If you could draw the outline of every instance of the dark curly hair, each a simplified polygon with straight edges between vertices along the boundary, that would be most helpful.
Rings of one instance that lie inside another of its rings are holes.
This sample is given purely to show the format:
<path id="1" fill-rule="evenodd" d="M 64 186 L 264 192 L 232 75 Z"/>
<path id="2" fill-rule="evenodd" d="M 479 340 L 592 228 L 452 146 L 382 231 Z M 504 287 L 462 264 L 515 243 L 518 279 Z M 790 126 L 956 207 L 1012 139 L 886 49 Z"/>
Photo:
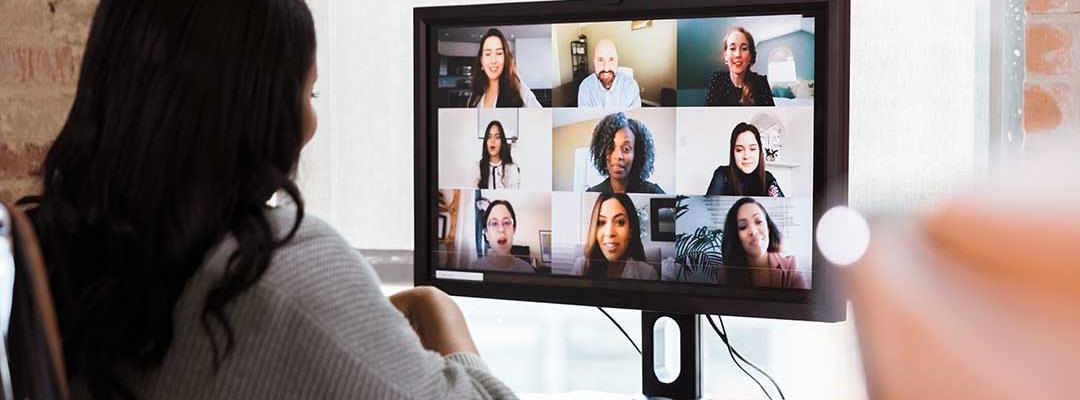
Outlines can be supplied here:
<path id="1" fill-rule="evenodd" d="M 637 120 L 627 117 L 622 111 L 605 117 L 598 123 L 594 130 L 590 147 L 591 154 L 594 166 L 602 175 L 609 176 L 609 172 L 607 168 L 607 157 L 614 149 L 614 139 L 617 131 L 624 128 L 629 129 L 634 135 L 634 160 L 629 174 L 630 180 L 638 183 L 646 181 L 652 173 L 654 168 L 654 146 L 651 132 L 645 124 Z"/>

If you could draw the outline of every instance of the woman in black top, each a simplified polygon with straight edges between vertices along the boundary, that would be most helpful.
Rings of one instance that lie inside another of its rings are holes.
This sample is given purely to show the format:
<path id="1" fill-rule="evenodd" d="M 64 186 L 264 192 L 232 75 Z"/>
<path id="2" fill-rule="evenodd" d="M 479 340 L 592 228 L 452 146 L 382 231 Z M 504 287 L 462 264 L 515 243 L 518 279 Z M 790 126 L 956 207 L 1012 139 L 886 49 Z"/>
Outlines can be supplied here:
<path id="1" fill-rule="evenodd" d="M 759 130 L 754 125 L 746 123 L 739 123 L 731 133 L 730 140 L 729 163 L 725 166 L 719 166 L 715 171 L 707 191 L 706 195 L 758 196 L 779 197 L 785 197 L 773 175 L 766 170 Z"/>
<path id="2" fill-rule="evenodd" d="M 708 83 L 706 95 L 706 106 L 774 106 L 771 89 L 766 76 L 757 74 L 749 69 L 756 61 L 757 52 L 753 37 L 745 28 L 735 27 L 728 32 L 723 41 L 724 51 L 724 60 L 729 70 L 714 73 Z"/>
<path id="3" fill-rule="evenodd" d="M 615 193 L 665 193 L 661 187 L 647 180 L 653 171 L 654 157 L 654 147 L 651 133 L 647 126 L 637 120 L 628 118 L 623 112 L 607 115 L 600 121 L 594 131 L 590 147 L 594 166 L 600 174 L 608 176 L 603 182 L 588 189 L 589 192 Z"/>

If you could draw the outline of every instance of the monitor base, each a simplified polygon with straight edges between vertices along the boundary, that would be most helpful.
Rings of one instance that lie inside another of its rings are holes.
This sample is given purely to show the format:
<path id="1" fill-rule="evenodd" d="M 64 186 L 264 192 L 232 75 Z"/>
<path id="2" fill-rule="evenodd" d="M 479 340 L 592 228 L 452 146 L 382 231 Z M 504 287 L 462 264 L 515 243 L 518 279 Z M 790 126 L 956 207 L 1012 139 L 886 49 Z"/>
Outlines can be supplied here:
<path id="1" fill-rule="evenodd" d="M 646 398 L 653 399 L 700 399 L 702 395 L 702 384 L 700 320 L 698 314 L 669 313 L 648 311 L 642 311 L 641 327 L 642 331 L 642 391 Z"/>

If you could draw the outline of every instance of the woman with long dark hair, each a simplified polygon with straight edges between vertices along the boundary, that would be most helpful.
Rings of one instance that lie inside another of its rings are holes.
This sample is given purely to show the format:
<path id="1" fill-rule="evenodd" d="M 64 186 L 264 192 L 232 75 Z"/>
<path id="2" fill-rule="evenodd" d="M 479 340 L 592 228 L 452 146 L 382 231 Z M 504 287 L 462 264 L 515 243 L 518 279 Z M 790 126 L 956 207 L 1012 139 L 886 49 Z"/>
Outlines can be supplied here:
<path id="1" fill-rule="evenodd" d="M 503 126 L 498 120 L 493 120 L 487 125 L 482 143 L 481 157 L 478 163 L 476 182 L 476 187 L 480 189 L 518 189 L 520 185 L 520 168 L 514 163 L 509 143 L 506 138 Z"/>
<path id="2" fill-rule="evenodd" d="M 535 95 L 519 77 L 514 56 L 507 40 L 501 31 L 495 28 L 491 28 L 480 39 L 480 48 L 472 66 L 471 93 L 468 103 L 469 107 L 487 108 L 502 107 L 521 107 L 538 108 L 542 107 Z"/>
<path id="3" fill-rule="evenodd" d="M 782 254 L 782 238 L 780 230 L 763 205 L 752 198 L 744 197 L 735 202 L 727 214 L 725 219 L 722 250 L 727 284 L 732 286 L 746 287 L 796 288 L 805 289 L 810 288 L 800 272 L 796 268 L 795 257 Z"/>
<path id="4" fill-rule="evenodd" d="M 302 196 L 291 178 L 304 144 L 314 135 L 316 121 L 310 100 L 315 79 L 315 30 L 310 12 L 303 0 L 169 1 L 101 0 L 92 23 L 72 109 L 41 170 L 43 194 L 23 199 L 40 239 L 59 322 L 64 353 L 76 398 L 198 399 L 303 397 L 322 398 L 363 398 L 514 397 L 485 370 L 459 311 L 446 295 L 433 289 L 410 290 L 386 299 L 372 269 L 331 226 L 305 214 Z M 291 199 L 291 205 L 269 210 L 266 199 L 279 190 Z"/>
<path id="5" fill-rule="evenodd" d="M 729 159 L 728 165 L 717 167 L 710 182 L 706 195 L 754 196 L 764 197 L 785 197 L 773 175 L 766 170 L 766 163 L 759 130 L 756 126 L 746 123 L 739 123 L 733 130 L 730 136 Z"/>
<path id="6" fill-rule="evenodd" d="M 658 280 L 659 275 L 654 267 L 647 263 L 641 235 L 640 219 L 637 214 L 636 208 L 628 195 L 624 194 L 601 193 L 594 204 L 589 222 L 589 226 L 583 248 L 583 255 L 577 259 L 570 274 L 596 278 L 612 278 Z"/>
<path id="7" fill-rule="evenodd" d="M 749 31 L 742 27 L 732 27 L 725 35 L 722 42 L 723 47 L 722 54 L 727 70 L 716 71 L 708 81 L 706 96 L 706 106 L 774 106 L 770 85 L 765 75 L 759 75 L 750 69 L 756 63 L 757 52 L 756 45 L 753 37 Z"/>

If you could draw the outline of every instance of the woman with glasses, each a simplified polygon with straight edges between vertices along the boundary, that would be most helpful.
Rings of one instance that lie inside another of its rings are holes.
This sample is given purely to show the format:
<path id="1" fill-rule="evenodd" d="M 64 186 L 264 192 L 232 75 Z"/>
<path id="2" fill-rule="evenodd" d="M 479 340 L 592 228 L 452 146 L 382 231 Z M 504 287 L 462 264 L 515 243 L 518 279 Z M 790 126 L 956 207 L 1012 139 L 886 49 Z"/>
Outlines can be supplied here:
<path id="1" fill-rule="evenodd" d="M 483 231 L 486 243 L 490 249 L 488 253 L 471 264 L 469 268 L 490 271 L 525 273 L 533 273 L 534 269 L 530 264 L 518 258 L 511 254 L 517 223 L 516 215 L 512 206 L 507 200 L 495 200 L 490 203 L 483 216 L 485 223 Z"/>

